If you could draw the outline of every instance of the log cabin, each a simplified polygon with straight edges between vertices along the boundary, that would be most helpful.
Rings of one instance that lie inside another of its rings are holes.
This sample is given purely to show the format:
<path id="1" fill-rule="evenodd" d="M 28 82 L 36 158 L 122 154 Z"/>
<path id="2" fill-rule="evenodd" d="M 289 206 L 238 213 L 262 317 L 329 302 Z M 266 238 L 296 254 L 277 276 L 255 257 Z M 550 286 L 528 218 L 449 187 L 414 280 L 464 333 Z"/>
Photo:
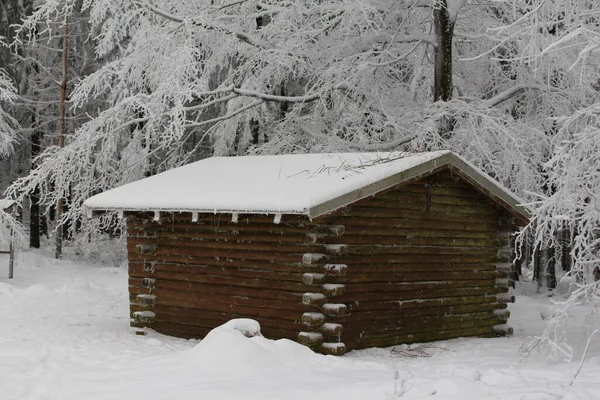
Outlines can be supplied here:
<path id="1" fill-rule="evenodd" d="M 424 153 L 366 153 L 220 157 L 206 159 L 96 195 L 84 202 L 89 215 L 113 210 L 126 217 L 131 325 L 185 338 L 202 338 L 212 329 L 236 317 L 257 319 L 266 337 L 292 339 L 323 353 L 341 355 L 348 350 L 471 336 L 490 337 L 511 334 L 507 304 L 515 300 L 509 293 L 512 257 L 511 237 L 531 216 L 518 197 L 464 159 L 448 150 Z"/>

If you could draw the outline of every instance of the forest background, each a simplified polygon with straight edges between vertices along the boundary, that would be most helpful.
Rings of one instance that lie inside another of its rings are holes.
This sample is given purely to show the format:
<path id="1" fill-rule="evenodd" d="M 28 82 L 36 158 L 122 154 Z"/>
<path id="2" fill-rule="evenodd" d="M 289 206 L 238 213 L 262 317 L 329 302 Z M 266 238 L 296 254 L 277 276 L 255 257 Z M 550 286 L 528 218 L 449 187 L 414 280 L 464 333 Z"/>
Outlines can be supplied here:
<path id="1" fill-rule="evenodd" d="M 57 256 L 61 256 L 62 239 L 84 240 L 115 227 L 115 216 L 86 220 L 82 204 L 89 196 L 190 162 L 212 156 L 317 152 L 454 150 L 518 194 L 533 210 L 533 223 L 517 244 L 522 264 L 535 266 L 534 276 L 541 288 L 553 289 L 564 273 L 571 286 L 571 296 L 561 305 L 538 342 L 546 345 L 549 357 L 569 356 L 570 350 L 561 339 L 569 312 L 582 298 L 599 306 L 598 288 L 600 201 L 600 3 L 596 0 L 3 0 L 0 6 L 0 102 L 0 191 L 23 204 L 29 212 L 30 247 L 40 247 L 40 235 L 55 235 Z M 0 211 L 1 226 L 17 226 L 10 215 Z"/>

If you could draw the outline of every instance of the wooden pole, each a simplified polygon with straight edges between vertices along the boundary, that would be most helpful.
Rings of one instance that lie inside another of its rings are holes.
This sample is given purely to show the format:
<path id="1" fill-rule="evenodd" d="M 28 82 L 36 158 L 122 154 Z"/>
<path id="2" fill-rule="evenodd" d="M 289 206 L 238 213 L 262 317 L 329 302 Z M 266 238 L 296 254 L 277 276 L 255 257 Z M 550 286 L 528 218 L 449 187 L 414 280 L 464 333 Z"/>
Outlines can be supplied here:
<path id="1" fill-rule="evenodd" d="M 14 233 L 12 229 L 11 230 L 10 235 L 9 256 L 9 264 L 8 277 L 9 279 L 13 279 L 14 271 L 14 262 L 15 248 L 13 242 L 13 237 Z"/>
<path id="2" fill-rule="evenodd" d="M 68 59 L 69 37 L 69 25 L 68 16 L 65 16 L 63 39 L 62 58 L 62 80 L 60 90 L 60 130 L 58 142 L 58 147 L 63 148 L 65 143 L 66 127 L 66 110 L 67 94 L 68 72 Z M 55 259 L 61 259 L 62 257 L 63 226 L 61 222 L 61 218 L 63 213 L 63 199 L 59 197 L 56 207 L 56 221 L 57 225 L 56 232 L 56 238 Z"/>

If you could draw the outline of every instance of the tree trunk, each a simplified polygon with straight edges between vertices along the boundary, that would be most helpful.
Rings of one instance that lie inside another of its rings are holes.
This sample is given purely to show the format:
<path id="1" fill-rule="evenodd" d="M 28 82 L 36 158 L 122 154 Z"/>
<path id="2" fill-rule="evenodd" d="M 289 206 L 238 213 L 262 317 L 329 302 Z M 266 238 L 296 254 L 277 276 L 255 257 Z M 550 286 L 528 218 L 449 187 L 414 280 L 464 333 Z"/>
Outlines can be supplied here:
<path id="1" fill-rule="evenodd" d="M 434 6 L 433 11 L 434 26 L 436 42 L 434 64 L 435 62 L 434 81 L 434 101 L 447 101 L 451 100 L 453 87 L 452 78 L 452 60 L 453 48 L 452 48 L 454 24 L 448 11 L 446 0 L 437 0 Z"/>
<path id="2" fill-rule="evenodd" d="M 69 37 L 69 25 L 68 16 L 65 16 L 64 30 L 63 35 L 62 62 L 62 78 L 60 90 L 60 128 L 58 144 L 59 147 L 64 148 L 66 131 L 66 110 L 67 94 L 68 72 L 68 59 Z M 63 210 L 63 199 L 61 198 L 57 201 L 56 212 L 56 239 L 55 258 L 58 259 L 62 258 L 63 230 L 63 225 L 61 221 Z"/>
<path id="3" fill-rule="evenodd" d="M 452 99 L 453 85 L 452 77 L 453 71 L 452 65 L 453 47 L 452 48 L 453 41 L 454 21 L 449 13 L 447 5 L 447 0 L 435 0 L 433 10 L 433 16 L 435 36 L 434 78 L 434 102 L 441 101 L 445 102 Z M 442 138 L 446 139 L 450 138 L 452 132 L 456 121 L 451 117 L 445 117 L 440 120 L 439 133 Z"/>
<path id="4" fill-rule="evenodd" d="M 40 191 L 39 187 L 36 187 L 30 196 L 30 247 L 35 248 L 40 248 L 40 231 L 41 227 L 40 214 Z M 31 155 L 32 161 L 40 154 L 41 148 L 41 141 L 44 134 L 36 128 L 31 137 Z M 36 168 L 35 167 L 32 162 L 32 169 Z M 35 120 L 34 125 L 35 127 Z"/>

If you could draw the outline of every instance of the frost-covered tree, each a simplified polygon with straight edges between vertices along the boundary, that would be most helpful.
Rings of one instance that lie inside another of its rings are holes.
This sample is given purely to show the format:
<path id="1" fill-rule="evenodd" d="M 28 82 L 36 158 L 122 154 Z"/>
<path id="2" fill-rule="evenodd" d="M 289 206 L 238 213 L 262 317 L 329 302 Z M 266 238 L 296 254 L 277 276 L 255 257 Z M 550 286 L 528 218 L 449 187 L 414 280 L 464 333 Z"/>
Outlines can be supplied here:
<path id="1" fill-rule="evenodd" d="M 5 111 L 5 107 L 15 99 L 15 88 L 4 70 L 0 69 L 0 158 L 5 158 L 12 152 L 13 144 L 16 139 L 16 131 L 18 127 L 17 121 Z M 19 225 L 14 217 L 0 209 L 0 238 L 6 237 L 15 231 L 20 233 Z"/>
<path id="2" fill-rule="evenodd" d="M 88 15 L 97 58 L 104 60 L 102 67 L 79 82 L 71 96 L 73 111 L 99 99 L 105 102 L 92 119 L 70 135 L 64 149 L 48 148 L 38 168 L 12 187 L 12 192 L 26 193 L 47 181 L 53 184 L 41 196 L 47 205 L 69 196 L 74 205 L 63 218 L 76 220 L 81 214 L 80 204 L 90 195 L 206 156 L 290 152 L 455 149 L 517 191 L 541 189 L 543 182 L 537 171 L 548 155 L 552 124 L 546 117 L 572 111 L 573 96 L 548 80 L 555 70 L 538 71 L 513 61 L 527 50 L 524 39 L 504 28 L 528 13 L 502 2 L 361 0 L 245 1 L 87 0 L 79 4 Z M 26 43 L 46 25 L 49 29 L 80 2 L 64 0 L 44 3 L 21 27 L 21 40 Z M 439 48 L 454 43 L 450 53 Z"/>
<path id="3" fill-rule="evenodd" d="M 516 31 L 528 38 L 527 51 L 522 54 L 522 60 L 542 72 L 549 65 L 561 65 L 561 75 L 556 78 L 564 81 L 568 79 L 573 93 L 577 93 L 577 103 L 572 112 L 554 116 L 556 134 L 552 138 L 552 154 L 544 167 L 547 172 L 549 192 L 546 196 L 540 196 L 535 204 L 534 219 L 530 228 L 535 234 L 537 245 L 552 247 L 557 245 L 556 240 L 565 229 L 572 237 L 571 256 L 574 262 L 563 283 L 570 283 L 572 291 L 566 300 L 557 302 L 555 309 L 544 333 L 532 343 L 532 347 L 539 347 L 551 359 L 572 357 L 572 350 L 567 343 L 566 336 L 569 318 L 577 306 L 583 303 L 591 305 L 589 317 L 594 317 L 600 304 L 600 72 L 600 4 L 594 0 L 581 1 L 577 0 L 547 1 L 526 1 L 523 5 L 528 11 L 521 20 L 506 28 Z"/>

